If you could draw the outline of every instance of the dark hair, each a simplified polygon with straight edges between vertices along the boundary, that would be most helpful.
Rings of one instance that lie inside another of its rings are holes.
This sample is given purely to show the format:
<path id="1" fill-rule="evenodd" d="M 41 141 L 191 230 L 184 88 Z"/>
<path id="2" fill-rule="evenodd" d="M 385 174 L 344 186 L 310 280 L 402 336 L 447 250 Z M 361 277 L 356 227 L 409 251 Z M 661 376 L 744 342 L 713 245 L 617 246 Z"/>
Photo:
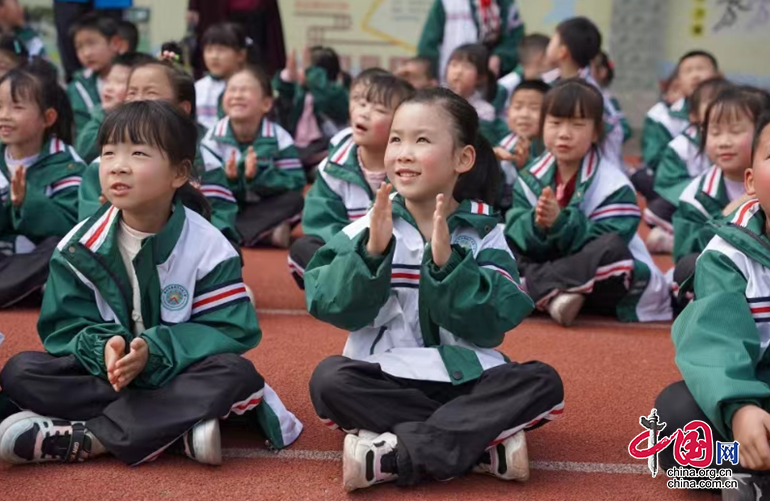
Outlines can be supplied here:
<path id="1" fill-rule="evenodd" d="M 704 57 L 709 59 L 715 70 L 719 70 L 718 62 L 714 55 L 706 51 L 702 50 L 693 50 L 684 54 L 679 60 L 677 67 L 678 68 L 685 60 L 696 57 Z"/>
<path id="2" fill-rule="evenodd" d="M 117 33 L 119 37 L 127 41 L 129 46 L 129 52 L 136 52 L 139 42 L 139 32 L 137 26 L 133 22 L 126 20 L 122 20 L 117 23 Z"/>
<path id="3" fill-rule="evenodd" d="M 455 49 L 450 56 L 449 62 L 455 60 L 467 62 L 473 65 L 476 69 L 478 77 L 483 84 L 479 89 L 486 100 L 490 100 L 494 99 L 497 89 L 496 78 L 489 68 L 490 53 L 486 46 L 482 44 L 464 44 Z"/>
<path id="4" fill-rule="evenodd" d="M 250 64 L 258 64 L 258 58 L 255 49 L 253 40 L 247 36 L 245 29 L 239 23 L 225 22 L 212 25 L 206 30 L 201 38 L 200 45 L 203 49 L 208 45 L 220 45 L 231 48 L 237 51 L 246 50 L 247 55 L 246 59 Z"/>
<path id="5" fill-rule="evenodd" d="M 340 61 L 338 55 L 334 49 L 330 47 L 320 46 L 314 46 L 310 48 L 310 61 L 304 63 L 308 66 L 313 66 L 321 68 L 325 70 L 328 81 L 336 81 L 339 76 L 341 69 Z"/>
<path id="6" fill-rule="evenodd" d="M 770 111 L 766 110 L 757 120 L 755 126 L 755 132 L 754 137 L 752 143 L 752 156 L 751 154 L 752 164 L 753 164 L 759 145 L 759 143 L 763 130 L 770 126 Z"/>
<path id="7" fill-rule="evenodd" d="M 425 56 L 421 56 L 417 55 L 419 56 L 412 57 L 406 60 L 406 62 L 410 62 L 422 65 L 425 70 L 425 74 L 427 75 L 429 79 L 435 80 L 439 80 L 438 72 L 435 63 L 431 58 Z"/>
<path id="8" fill-rule="evenodd" d="M 28 49 L 22 40 L 12 35 L 4 34 L 0 36 L 0 50 L 4 51 L 11 54 L 19 65 L 24 62 L 29 58 Z"/>
<path id="9" fill-rule="evenodd" d="M 80 17 L 71 27 L 69 31 L 70 38 L 74 40 L 77 33 L 84 30 L 92 30 L 98 32 L 109 41 L 118 34 L 118 23 L 112 18 L 102 16 L 97 12 L 90 12 Z"/>
<path id="10" fill-rule="evenodd" d="M 692 94 L 687 100 L 688 109 L 691 114 L 698 114 L 702 103 L 713 100 L 721 91 L 732 86 L 733 85 L 722 77 L 714 77 L 701 82 L 695 89 Z"/>
<path id="11" fill-rule="evenodd" d="M 710 123 L 711 121 L 719 122 L 726 118 L 746 114 L 751 122 L 755 122 L 764 112 L 770 108 L 770 94 L 757 92 L 758 89 L 734 86 L 730 86 L 724 89 L 712 100 L 707 109 L 702 127 L 703 131 L 701 139 L 700 152 L 705 151 Z"/>
<path id="12" fill-rule="evenodd" d="M 547 114 L 559 118 L 578 118 L 592 120 L 599 138 L 597 142 L 601 144 L 605 134 L 603 117 L 604 113 L 604 100 L 602 95 L 594 86 L 579 78 L 573 78 L 560 81 L 545 95 L 540 120 L 540 135 L 542 136 Z"/>
<path id="13" fill-rule="evenodd" d="M 371 83 L 374 78 L 378 76 L 391 75 L 391 73 L 384 69 L 377 67 L 372 67 L 361 71 L 352 81 L 350 85 L 351 89 L 359 85 L 364 85 L 368 87 Z"/>
<path id="14" fill-rule="evenodd" d="M 599 53 L 602 43 L 602 36 L 599 30 L 593 22 L 585 17 L 575 17 L 562 22 L 555 28 L 560 37 L 562 44 L 566 47 L 575 63 L 582 68 L 588 66 L 593 58 Z"/>
<path id="15" fill-rule="evenodd" d="M 190 102 L 190 116 L 194 121 L 196 118 L 196 102 L 195 81 L 191 75 L 179 67 L 170 62 L 153 59 L 149 61 L 140 63 L 133 67 L 132 74 L 139 69 L 151 66 L 156 66 L 163 69 L 171 85 L 174 96 L 177 103 Z"/>
<path id="16" fill-rule="evenodd" d="M 517 92 L 521 91 L 530 90 L 539 92 L 543 94 L 547 94 L 551 89 L 550 85 L 539 79 L 532 80 L 524 80 L 516 87 L 514 89 L 511 94 L 511 99 Z"/>
<path id="17" fill-rule="evenodd" d="M 44 140 L 56 137 L 67 144 L 72 144 L 74 115 L 69 99 L 65 91 L 58 83 L 58 77 L 56 69 L 48 62 L 40 58 L 34 58 L 33 60 L 21 67 L 13 69 L 0 78 L 0 85 L 9 81 L 12 100 L 17 103 L 20 99 L 27 99 L 35 102 L 42 113 L 49 109 L 55 110 L 57 114 L 57 119 L 53 125 L 44 131 Z"/>
<path id="18" fill-rule="evenodd" d="M 524 36 L 518 46 L 518 56 L 521 64 L 525 65 L 545 52 L 550 42 L 550 38 L 544 34 L 534 33 Z"/>
<path id="19" fill-rule="evenodd" d="M 467 200 L 476 200 L 484 202 L 490 205 L 495 205 L 501 179 L 501 170 L 498 161 L 490 144 L 479 132 L 479 119 L 476 110 L 467 101 L 450 90 L 445 88 L 437 87 L 418 91 L 412 96 L 401 103 L 400 105 L 416 103 L 437 106 L 441 107 L 450 120 L 454 138 L 455 145 L 459 148 L 469 145 L 474 147 L 476 154 L 476 162 L 471 170 L 459 176 L 453 191 L 453 197 L 460 202 Z"/>
<path id="20" fill-rule="evenodd" d="M 607 53 L 601 50 L 595 58 L 598 66 L 606 70 L 606 77 L 604 82 L 598 82 L 604 86 L 609 87 L 614 79 L 614 63 L 610 59 Z"/>
<path id="21" fill-rule="evenodd" d="M 113 65 L 128 67 L 133 69 L 134 67 L 156 61 L 153 57 L 148 54 L 137 52 L 127 52 L 117 55 L 112 62 Z"/>
<path id="22" fill-rule="evenodd" d="M 261 67 L 253 65 L 247 65 L 240 70 L 234 73 L 233 76 L 239 73 L 245 72 L 252 76 L 258 82 L 265 97 L 273 97 L 273 91 L 270 79 L 266 72 Z"/>
<path id="23" fill-rule="evenodd" d="M 411 97 L 415 91 L 412 85 L 405 81 L 391 74 L 387 74 L 373 77 L 365 95 L 366 100 L 370 102 L 388 107 L 394 110 L 403 102 Z"/>
<path id="24" fill-rule="evenodd" d="M 193 166 L 198 149 L 197 142 L 197 126 L 193 119 L 182 112 L 177 106 L 165 101 L 135 101 L 121 104 L 107 114 L 98 134 L 97 143 L 101 148 L 106 145 L 117 144 L 128 141 L 134 144 L 145 144 L 159 149 L 173 166 L 182 166 L 188 170 L 190 177 L 194 174 Z M 185 205 L 198 212 L 209 220 L 211 216 L 211 207 L 204 196 L 188 182 L 177 190 L 177 195 Z"/>

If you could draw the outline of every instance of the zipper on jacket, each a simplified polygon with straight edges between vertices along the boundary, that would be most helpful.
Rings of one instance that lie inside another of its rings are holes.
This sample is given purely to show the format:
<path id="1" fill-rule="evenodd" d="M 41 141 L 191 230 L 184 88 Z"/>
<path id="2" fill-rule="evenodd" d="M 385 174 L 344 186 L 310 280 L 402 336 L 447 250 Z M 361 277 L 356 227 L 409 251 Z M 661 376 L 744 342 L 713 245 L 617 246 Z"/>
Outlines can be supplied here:
<path id="1" fill-rule="evenodd" d="M 380 328 L 380 329 L 370 349 L 370 355 L 374 354 L 375 347 L 376 345 L 381 339 L 387 329 L 387 325 Z"/>

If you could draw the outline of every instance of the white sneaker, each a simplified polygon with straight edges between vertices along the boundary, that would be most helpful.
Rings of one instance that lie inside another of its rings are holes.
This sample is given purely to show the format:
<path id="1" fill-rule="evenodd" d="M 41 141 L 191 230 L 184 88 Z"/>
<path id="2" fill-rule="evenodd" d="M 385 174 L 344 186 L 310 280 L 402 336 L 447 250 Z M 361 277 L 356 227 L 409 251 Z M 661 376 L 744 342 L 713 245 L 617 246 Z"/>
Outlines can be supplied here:
<path id="1" fill-rule="evenodd" d="M 188 457 L 202 464 L 215 465 L 222 465 L 221 439 L 220 428 L 218 419 L 213 419 L 200 422 L 187 432 L 175 443 L 174 452 L 182 453 Z"/>
<path id="2" fill-rule="evenodd" d="M 528 454 L 525 435 L 523 431 L 520 431 L 494 447 L 488 451 L 490 463 L 483 462 L 477 464 L 473 471 L 476 473 L 482 473 L 494 476 L 504 480 L 513 480 L 521 482 L 525 482 L 529 479 L 530 473 Z"/>
<path id="3" fill-rule="evenodd" d="M 81 462 L 91 457 L 92 441 L 96 441 L 91 433 L 86 430 L 84 422 L 75 422 L 45 417 L 30 411 L 23 411 L 10 416 L 0 423 L 0 460 L 14 464 L 20 464 L 50 462 Z"/>
<path id="4" fill-rule="evenodd" d="M 251 287 L 244 283 L 245 288 L 248 296 L 253 307 L 256 309 L 255 297 Z"/>
<path id="5" fill-rule="evenodd" d="M 567 327 L 572 325 L 582 308 L 585 301 L 585 296 L 577 293 L 565 293 L 559 294 L 549 302 L 547 309 L 552 319 L 561 325 Z"/>
<path id="6" fill-rule="evenodd" d="M 291 233 L 292 229 L 290 224 L 286 222 L 282 223 L 274 229 L 271 235 L 271 243 L 274 247 L 282 249 L 286 249 L 290 247 L 291 241 Z"/>
<path id="7" fill-rule="evenodd" d="M 384 433 L 372 438 L 373 433 L 363 430 L 357 435 L 349 434 L 345 436 L 343 455 L 343 488 L 349 492 L 377 484 L 396 480 L 397 474 L 382 472 L 382 458 L 387 454 L 394 451 L 397 445 L 397 437 L 391 433 Z"/>
<path id="8" fill-rule="evenodd" d="M 654 254 L 670 254 L 673 252 L 674 240 L 674 236 L 670 233 L 660 227 L 656 227 L 651 230 L 646 241 L 646 245 L 649 251 Z"/>

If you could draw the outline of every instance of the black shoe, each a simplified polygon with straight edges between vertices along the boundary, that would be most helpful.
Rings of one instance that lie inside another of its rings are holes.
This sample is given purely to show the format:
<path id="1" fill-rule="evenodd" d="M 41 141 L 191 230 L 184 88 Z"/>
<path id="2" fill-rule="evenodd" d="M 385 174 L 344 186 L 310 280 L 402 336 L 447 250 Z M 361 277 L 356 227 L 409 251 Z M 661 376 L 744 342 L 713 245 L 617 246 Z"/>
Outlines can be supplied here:
<path id="1" fill-rule="evenodd" d="M 13 415 L 4 420 L 0 425 L 0 460 L 15 464 L 50 462 L 81 462 L 87 459 L 91 454 L 92 437 L 86 430 L 84 422 L 74 422 L 44 417 L 29 411 L 25 411 Z"/>
<path id="2" fill-rule="evenodd" d="M 722 501 L 770 501 L 770 475 L 761 475 L 742 473 L 734 473 L 732 478 L 738 481 L 738 489 L 722 489 Z"/>

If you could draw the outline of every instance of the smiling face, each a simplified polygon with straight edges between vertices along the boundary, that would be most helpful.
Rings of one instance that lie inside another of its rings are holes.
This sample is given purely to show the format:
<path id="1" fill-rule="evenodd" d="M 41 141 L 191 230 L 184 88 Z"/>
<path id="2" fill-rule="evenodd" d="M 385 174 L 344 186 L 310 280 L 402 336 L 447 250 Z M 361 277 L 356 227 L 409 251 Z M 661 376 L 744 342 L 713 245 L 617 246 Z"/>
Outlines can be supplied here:
<path id="1" fill-rule="evenodd" d="M 508 125 L 510 130 L 521 136 L 531 139 L 538 136 L 541 111 L 544 95 L 541 91 L 527 89 L 516 91 L 513 96 L 508 111 Z"/>
<path id="2" fill-rule="evenodd" d="M 392 183 L 396 191 L 407 200 L 417 203 L 433 201 L 439 193 L 451 194 L 459 175 L 471 169 L 475 160 L 475 151 L 472 146 L 458 147 L 451 127 L 452 119 L 446 111 L 436 103 L 426 103 L 412 102 L 401 105 L 395 114 L 385 155 L 385 164 L 388 178 Z"/>
<path id="3" fill-rule="evenodd" d="M 474 94 L 478 87 L 479 83 L 479 75 L 476 66 L 468 60 L 458 59 L 451 59 L 447 67 L 447 85 L 453 92 L 466 99 L 470 98 Z"/>
<path id="4" fill-rule="evenodd" d="M 724 173 L 729 178 L 738 180 L 743 178 L 743 174 L 746 168 L 750 167 L 751 161 L 751 150 L 754 131 L 754 121 L 744 113 L 733 110 L 722 112 L 717 105 L 712 110 L 711 115 L 713 119 L 709 121 L 706 142 L 706 151 L 709 157 Z"/>
<path id="5" fill-rule="evenodd" d="M 543 127 L 543 139 L 547 150 L 552 153 L 558 162 L 564 164 L 579 162 L 583 158 L 598 139 L 598 133 L 595 129 L 594 120 L 586 118 L 576 118 L 581 115 L 576 112 L 572 118 L 566 118 L 550 115 L 546 115 Z"/>
<path id="6" fill-rule="evenodd" d="M 252 74 L 247 71 L 242 71 L 233 75 L 228 81 L 223 100 L 224 108 L 226 113 L 232 120 L 241 121 L 247 120 L 252 121 L 261 121 L 262 117 L 268 113 L 272 105 L 272 97 L 265 95 L 259 82 Z"/>
<path id="7" fill-rule="evenodd" d="M 127 93 L 129 79 L 131 72 L 131 67 L 120 65 L 113 65 L 107 78 L 101 94 L 102 105 L 105 110 L 111 109 L 124 101 Z"/>
<path id="8" fill-rule="evenodd" d="M 141 101 L 164 100 L 175 102 L 176 98 L 171 82 L 165 69 L 159 65 L 151 64 L 137 68 L 131 73 L 125 98 L 125 102 Z"/>
<path id="9" fill-rule="evenodd" d="M 15 103 L 12 97 L 10 81 L 6 81 L 0 87 L 0 140 L 7 145 L 23 145 L 32 142 L 38 142 L 42 145 L 45 130 L 55 122 L 56 113 L 53 109 L 45 113 L 41 111 L 36 101 L 27 93 L 19 92 Z"/>

